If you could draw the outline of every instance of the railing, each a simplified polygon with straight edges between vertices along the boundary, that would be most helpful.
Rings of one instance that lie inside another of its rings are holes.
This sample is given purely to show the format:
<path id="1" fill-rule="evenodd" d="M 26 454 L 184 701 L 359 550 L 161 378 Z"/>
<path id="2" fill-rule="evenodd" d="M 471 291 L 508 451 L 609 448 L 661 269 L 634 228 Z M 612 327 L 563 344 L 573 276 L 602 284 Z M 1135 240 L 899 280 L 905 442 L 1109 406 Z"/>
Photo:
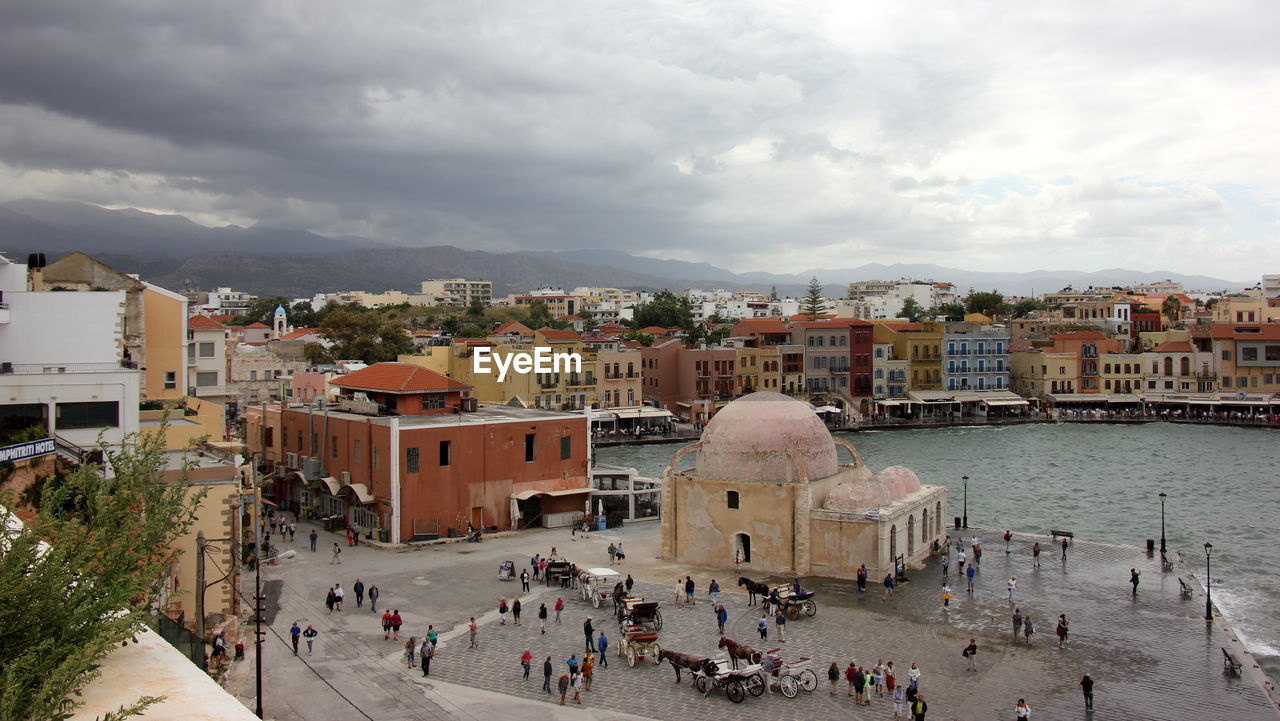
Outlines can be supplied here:
<path id="1" fill-rule="evenodd" d="M 133 364 L 127 361 L 118 362 L 84 363 L 29 364 L 17 363 L 0 363 L 0 373 L 9 374 L 53 374 L 99 372 L 116 372 L 133 368 Z"/>

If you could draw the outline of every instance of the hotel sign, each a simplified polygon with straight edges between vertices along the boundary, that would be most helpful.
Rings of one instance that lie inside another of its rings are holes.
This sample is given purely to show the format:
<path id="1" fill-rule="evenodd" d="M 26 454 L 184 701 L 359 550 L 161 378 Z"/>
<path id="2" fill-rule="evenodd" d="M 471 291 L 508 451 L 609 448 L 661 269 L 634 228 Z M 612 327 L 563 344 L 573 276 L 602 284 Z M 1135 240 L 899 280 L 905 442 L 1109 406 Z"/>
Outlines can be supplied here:
<path id="1" fill-rule="evenodd" d="M 0 462 L 8 462 L 24 460 L 40 456 L 56 453 L 56 443 L 53 437 L 39 440 L 0 448 Z"/>

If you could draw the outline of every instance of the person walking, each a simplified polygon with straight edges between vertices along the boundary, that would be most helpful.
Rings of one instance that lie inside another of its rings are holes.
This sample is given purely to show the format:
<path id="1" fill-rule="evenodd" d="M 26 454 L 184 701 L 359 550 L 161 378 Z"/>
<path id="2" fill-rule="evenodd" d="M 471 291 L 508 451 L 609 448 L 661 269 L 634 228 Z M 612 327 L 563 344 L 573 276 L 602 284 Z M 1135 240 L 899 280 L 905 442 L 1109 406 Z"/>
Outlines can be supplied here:
<path id="1" fill-rule="evenodd" d="M 427 639 L 434 647 L 438 642 L 438 636 L 435 630 L 433 625 L 429 625 L 427 633 Z"/>
<path id="2" fill-rule="evenodd" d="M 719 634 L 723 636 L 725 632 L 725 625 L 728 619 L 728 615 L 726 609 L 721 605 L 716 607 L 715 613 L 718 627 Z"/>
<path id="3" fill-rule="evenodd" d="M 592 683 L 595 663 L 595 657 L 594 653 L 588 653 L 584 656 L 581 671 L 585 691 L 590 692 Z"/>
<path id="4" fill-rule="evenodd" d="M 1017 721 L 1024 721 L 1031 718 L 1031 710 L 1025 699 L 1020 698 L 1015 707 L 1015 714 Z"/>
<path id="5" fill-rule="evenodd" d="M 787 620 L 785 614 L 781 608 L 776 610 L 774 620 L 775 626 L 778 636 L 778 641 L 781 643 L 785 643 L 785 628 Z"/>
<path id="6" fill-rule="evenodd" d="M 1132 585 L 1132 595 L 1135 596 L 1137 592 L 1139 583 L 1140 572 L 1133 568 L 1131 568 L 1130 582 Z"/>
<path id="7" fill-rule="evenodd" d="M 856 663 L 850 662 L 844 673 L 845 678 L 848 685 L 848 693 L 847 695 L 851 697 L 855 695 L 855 675 L 857 671 Z"/>
<path id="8" fill-rule="evenodd" d="M 630 574 L 628 574 L 625 583 L 625 588 L 627 593 L 631 594 L 634 584 L 634 580 Z"/>
<path id="9" fill-rule="evenodd" d="M 975 567 L 971 565 L 966 569 L 967 583 L 967 592 L 972 594 L 974 590 Z"/>
<path id="10" fill-rule="evenodd" d="M 917 693 L 911 706 L 911 710 L 913 715 L 914 721 L 925 721 L 928 707 L 923 695 Z"/>
<path id="11" fill-rule="evenodd" d="M 335 587 L 331 587 L 327 593 L 325 603 L 328 613 L 332 615 L 336 601 Z"/>
<path id="12" fill-rule="evenodd" d="M 294 542 L 295 538 L 296 528 L 296 523 L 290 523 L 288 528 L 289 540 L 290 543 Z"/>
<path id="13" fill-rule="evenodd" d="M 424 677 L 429 677 L 430 662 L 434 655 L 436 643 L 429 635 L 427 638 L 424 638 L 420 651 L 421 663 Z"/>
<path id="14" fill-rule="evenodd" d="M 694 597 L 695 585 L 690 576 L 686 576 L 684 584 L 685 597 L 687 604 L 694 605 Z"/>
<path id="15" fill-rule="evenodd" d="M 893 718 L 898 721 L 902 718 L 905 697 L 903 689 L 899 687 L 893 690 L 891 695 L 893 706 L 894 714 Z"/>
<path id="16" fill-rule="evenodd" d="M 561 613 L 564 607 L 564 603 L 562 598 L 558 597 L 556 602 L 554 606 L 555 616 L 555 623 L 559 626 L 562 622 L 561 617 Z"/>
<path id="17" fill-rule="evenodd" d="M 883 697 L 884 693 L 884 689 L 886 668 L 882 660 L 878 659 L 876 664 L 872 669 L 875 690 L 878 697 Z"/>
<path id="18" fill-rule="evenodd" d="M 342 605 L 346 594 L 339 583 L 334 585 L 335 607 L 338 612 L 342 612 Z"/>
<path id="19" fill-rule="evenodd" d="M 545 635 L 545 627 L 548 616 L 548 612 L 545 602 L 540 604 L 538 615 L 540 627 L 540 633 Z"/>
<path id="20" fill-rule="evenodd" d="M 1025 642 L 1028 647 L 1031 645 L 1031 640 L 1034 633 L 1034 625 L 1031 617 L 1029 614 L 1024 617 L 1024 636 Z"/>
<path id="21" fill-rule="evenodd" d="M 551 656 L 547 656 L 543 665 L 543 673 L 544 677 L 543 690 L 548 694 L 553 693 L 551 686 L 551 677 L 553 673 L 553 665 L 551 660 Z"/>
<path id="22" fill-rule="evenodd" d="M 865 592 L 867 583 L 867 579 L 868 573 L 865 564 L 861 564 L 856 573 L 856 580 L 859 593 Z"/>
<path id="23" fill-rule="evenodd" d="M 1056 633 L 1058 637 L 1058 644 L 1059 648 L 1064 648 L 1068 640 L 1069 628 L 1068 622 L 1064 614 L 1059 616 L 1056 628 Z"/>
<path id="24" fill-rule="evenodd" d="M 616 546 L 611 542 L 608 547 L 607 551 L 609 558 L 609 563 L 610 567 L 613 567 L 616 559 Z"/>
<path id="25" fill-rule="evenodd" d="M 1093 690 L 1094 682 L 1089 674 L 1085 673 L 1080 682 L 1084 698 L 1086 712 L 1094 712 L 1093 701 Z"/>
<path id="26" fill-rule="evenodd" d="M 962 654 L 967 660 L 967 671 L 977 672 L 976 663 L 976 656 L 977 650 L 976 640 L 971 638 L 969 643 L 963 651 Z"/>
<path id="27" fill-rule="evenodd" d="M 892 572 L 887 572 L 883 582 L 884 592 L 882 597 L 882 601 L 886 601 L 893 598 L 894 592 L 895 580 Z"/>
<path id="28" fill-rule="evenodd" d="M 290 637 L 293 650 L 293 655 L 297 656 L 298 654 L 300 637 L 302 631 L 298 622 L 294 621 L 290 629 Z"/>
<path id="29" fill-rule="evenodd" d="M 594 649 L 594 630 L 591 617 L 587 617 L 583 625 L 583 631 L 585 639 L 585 648 L 588 653 Z"/>
<path id="30" fill-rule="evenodd" d="M 945 607 L 949 606 L 949 603 L 951 599 L 951 590 L 949 585 L 944 585 L 943 587 L 941 596 Z"/>
<path id="31" fill-rule="evenodd" d="M 607 656 L 607 652 L 609 641 L 605 631 L 602 629 L 598 635 L 597 646 L 599 653 L 599 664 L 604 668 L 608 668 Z"/>
<path id="32" fill-rule="evenodd" d="M 1067 559 L 1068 539 L 1064 536 L 1061 542 L 1061 559 L 1064 563 Z"/>
<path id="33" fill-rule="evenodd" d="M 532 655 L 530 649 L 526 648 L 520 658 L 520 664 L 523 669 L 523 680 L 527 681 L 530 675 Z"/>
<path id="34" fill-rule="evenodd" d="M 522 592 L 530 593 L 530 574 L 527 569 L 523 569 L 520 576 L 520 580 L 522 585 Z"/>
<path id="35" fill-rule="evenodd" d="M 625 553 L 623 549 L 622 541 L 618 541 L 616 547 L 616 559 L 619 566 L 625 560 Z"/>
<path id="36" fill-rule="evenodd" d="M 498 598 L 498 610 L 500 618 L 500 625 L 504 625 L 506 624 L 508 609 L 507 603 L 505 598 Z"/>
<path id="37" fill-rule="evenodd" d="M 708 587 L 708 596 L 714 608 L 719 605 L 719 599 L 720 587 L 716 580 L 712 579 Z"/>
<path id="38" fill-rule="evenodd" d="M 416 651 L 418 646 L 416 637 L 411 636 L 405 644 L 405 657 L 409 668 L 415 668 L 415 659 Z"/>
<path id="39" fill-rule="evenodd" d="M 559 705 L 565 705 L 566 698 L 570 683 L 570 677 L 568 673 L 562 673 L 558 680 L 558 688 L 560 695 Z"/>
<path id="40" fill-rule="evenodd" d="M 1016 576 L 1011 576 L 1007 584 L 1008 590 L 1008 599 L 1010 603 L 1015 602 L 1017 582 Z"/>
<path id="41" fill-rule="evenodd" d="M 376 612 L 376 606 L 380 593 L 380 592 L 375 583 L 369 587 L 368 593 L 371 604 L 371 612 Z"/>
<path id="42" fill-rule="evenodd" d="M 313 553 L 317 551 L 318 534 L 317 531 L 312 529 L 309 536 L 310 540 L 310 549 Z"/>
<path id="43" fill-rule="evenodd" d="M 1011 553 L 1011 546 L 1012 534 L 1010 530 L 1006 530 L 1003 537 L 1005 544 L 1006 555 Z"/>
<path id="44" fill-rule="evenodd" d="M 470 617 L 468 626 L 470 643 L 469 645 L 469 649 L 478 649 L 478 625 L 474 617 Z"/>
<path id="45" fill-rule="evenodd" d="M 329 564 L 341 564 L 340 557 L 341 549 L 338 543 L 335 542 L 333 546 L 332 553 L 332 558 Z"/>
<path id="46" fill-rule="evenodd" d="M 361 609 L 364 599 L 365 587 L 361 580 L 357 578 L 353 586 L 353 590 L 356 596 L 357 602 L 357 607 Z"/>
<path id="47" fill-rule="evenodd" d="M 511 609 L 513 618 L 513 624 L 519 627 L 522 608 L 521 602 L 517 596 L 513 601 Z"/>
<path id="48" fill-rule="evenodd" d="M 833 661 L 828 669 L 828 677 L 830 688 L 830 695 L 835 696 L 837 693 L 838 684 L 840 677 L 840 670 L 837 662 Z"/>
<path id="49" fill-rule="evenodd" d="M 309 624 L 302 634 L 306 641 L 308 648 L 308 656 L 312 655 L 313 651 L 313 643 L 318 634 L 318 632 L 313 626 Z"/>
<path id="50" fill-rule="evenodd" d="M 381 619 L 384 632 L 384 640 L 390 640 L 391 628 L 391 614 L 389 610 L 385 610 Z"/>
<path id="51" fill-rule="evenodd" d="M 583 675 L 580 669 L 579 671 L 571 676 L 571 682 L 574 694 L 573 697 L 574 702 L 580 705 L 581 703 L 581 695 L 583 687 Z"/>
<path id="52" fill-rule="evenodd" d="M 982 548 L 980 544 L 975 543 L 973 547 L 973 565 L 980 567 L 982 554 Z"/>
<path id="53" fill-rule="evenodd" d="M 967 556 L 963 550 L 959 550 L 957 554 L 957 573 L 963 573 L 964 571 L 967 560 Z"/>
<path id="54" fill-rule="evenodd" d="M 398 640 L 399 631 L 403 623 L 403 620 L 397 609 L 393 609 L 391 617 L 391 623 L 393 636 L 393 640 Z"/>
<path id="55" fill-rule="evenodd" d="M 941 562 L 942 576 L 944 581 L 946 580 L 949 574 L 949 570 L 950 558 L 949 553 L 944 550 L 941 556 Z"/>
<path id="56" fill-rule="evenodd" d="M 762 614 L 757 623 L 757 629 L 762 640 L 767 640 L 768 634 L 768 617 Z"/>
<path id="57" fill-rule="evenodd" d="M 892 694 L 897 687 L 897 681 L 893 666 L 893 662 L 891 660 L 886 663 L 884 674 L 886 691 Z"/>
<path id="58" fill-rule="evenodd" d="M 1012 618 L 1013 632 L 1013 643 L 1016 645 L 1021 634 L 1023 623 L 1023 617 L 1018 608 L 1015 608 Z"/>
<path id="59" fill-rule="evenodd" d="M 1034 543 L 1032 548 L 1033 560 L 1033 568 L 1040 568 L 1040 559 L 1041 547 L 1038 541 Z"/>

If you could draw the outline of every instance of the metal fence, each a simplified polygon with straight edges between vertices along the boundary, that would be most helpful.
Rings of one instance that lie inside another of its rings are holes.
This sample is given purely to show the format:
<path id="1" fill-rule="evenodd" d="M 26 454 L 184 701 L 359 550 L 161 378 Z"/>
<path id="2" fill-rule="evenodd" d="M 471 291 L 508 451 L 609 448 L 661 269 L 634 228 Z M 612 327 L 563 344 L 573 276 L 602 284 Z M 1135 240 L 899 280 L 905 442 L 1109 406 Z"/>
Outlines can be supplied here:
<path id="1" fill-rule="evenodd" d="M 177 621 L 163 614 L 153 617 L 151 626 L 164 640 L 177 649 L 202 671 L 207 671 L 207 665 L 205 657 L 205 644 L 184 626 L 182 615 Z"/>

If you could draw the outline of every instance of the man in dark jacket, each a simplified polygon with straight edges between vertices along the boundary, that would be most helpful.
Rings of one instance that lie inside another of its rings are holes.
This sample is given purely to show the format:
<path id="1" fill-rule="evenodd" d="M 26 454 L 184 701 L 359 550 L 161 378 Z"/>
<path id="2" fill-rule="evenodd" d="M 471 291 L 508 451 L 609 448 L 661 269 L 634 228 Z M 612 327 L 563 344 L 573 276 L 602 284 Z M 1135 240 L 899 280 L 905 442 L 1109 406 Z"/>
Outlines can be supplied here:
<path id="1" fill-rule="evenodd" d="M 911 706 L 911 710 L 915 721 L 925 721 L 925 717 L 927 710 L 927 704 L 924 699 L 923 695 L 917 694 L 915 699 Z"/>
<path id="2" fill-rule="evenodd" d="M 589 617 L 585 620 L 583 628 L 585 639 L 586 652 L 590 653 L 595 650 L 594 647 L 594 631 L 592 623 L 592 619 Z"/>

